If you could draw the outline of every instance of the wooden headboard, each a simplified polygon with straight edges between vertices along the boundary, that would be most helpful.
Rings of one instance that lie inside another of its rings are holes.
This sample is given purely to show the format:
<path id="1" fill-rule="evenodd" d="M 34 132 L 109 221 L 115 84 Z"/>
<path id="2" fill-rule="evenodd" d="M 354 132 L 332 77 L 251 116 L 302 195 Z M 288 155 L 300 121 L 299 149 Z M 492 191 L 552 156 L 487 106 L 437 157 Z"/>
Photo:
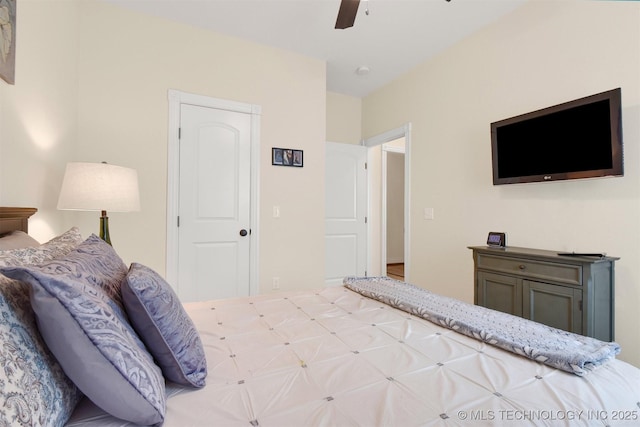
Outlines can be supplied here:
<path id="1" fill-rule="evenodd" d="M 0 235 L 17 230 L 28 232 L 28 220 L 33 214 L 37 212 L 36 208 L 5 207 L 4 207 L 0 207 Z"/>

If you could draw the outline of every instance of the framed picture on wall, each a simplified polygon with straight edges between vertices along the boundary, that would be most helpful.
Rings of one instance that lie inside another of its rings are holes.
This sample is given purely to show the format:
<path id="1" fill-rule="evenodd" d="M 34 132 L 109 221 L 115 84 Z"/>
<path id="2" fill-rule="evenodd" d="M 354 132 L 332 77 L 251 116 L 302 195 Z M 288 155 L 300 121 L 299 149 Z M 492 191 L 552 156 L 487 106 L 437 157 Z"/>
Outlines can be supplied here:
<path id="1" fill-rule="evenodd" d="M 283 166 L 299 167 L 303 167 L 303 150 L 290 149 L 282 148 L 275 148 L 275 146 L 272 150 L 272 165 Z"/>
<path id="2" fill-rule="evenodd" d="M 301 167 L 303 166 L 303 151 L 301 150 L 293 150 L 292 166 Z"/>
<path id="3" fill-rule="evenodd" d="M 283 165 L 287 166 L 291 166 L 293 163 L 293 150 L 289 149 L 284 149 L 283 152 Z"/>
<path id="4" fill-rule="evenodd" d="M 16 37 L 16 0 L 0 0 L 0 77 L 8 83 L 15 84 L 15 57 Z"/>
<path id="5" fill-rule="evenodd" d="M 283 149 L 279 148 L 272 148 L 272 165 L 283 165 Z"/>

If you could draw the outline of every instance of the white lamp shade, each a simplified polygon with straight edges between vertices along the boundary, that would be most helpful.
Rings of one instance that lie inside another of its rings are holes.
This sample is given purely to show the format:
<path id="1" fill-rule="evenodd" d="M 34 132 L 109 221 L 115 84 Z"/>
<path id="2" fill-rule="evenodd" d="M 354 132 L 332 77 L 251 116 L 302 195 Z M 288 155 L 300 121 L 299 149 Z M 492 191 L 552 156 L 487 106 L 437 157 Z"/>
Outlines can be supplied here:
<path id="1" fill-rule="evenodd" d="M 63 210 L 78 210 L 124 212 L 139 211 L 140 206 L 137 170 L 104 163 L 86 163 L 74 162 L 67 165 L 58 202 L 57 208 Z"/>

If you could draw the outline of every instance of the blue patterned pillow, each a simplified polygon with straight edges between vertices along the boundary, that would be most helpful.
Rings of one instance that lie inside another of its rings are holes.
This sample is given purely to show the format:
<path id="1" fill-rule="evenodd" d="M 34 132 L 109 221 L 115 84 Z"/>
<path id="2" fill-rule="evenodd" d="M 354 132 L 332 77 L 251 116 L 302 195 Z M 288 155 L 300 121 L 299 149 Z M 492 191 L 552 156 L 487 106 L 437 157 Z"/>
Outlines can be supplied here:
<path id="1" fill-rule="evenodd" d="M 166 379 L 179 384 L 200 388 L 204 386 L 207 373 L 206 360 L 202 343 L 195 327 L 170 285 L 152 269 L 133 262 L 122 286 L 123 301 L 131 323 L 161 368 Z"/>
<path id="2" fill-rule="evenodd" d="M 6 267 L 0 268 L 0 272 L 10 277 L 28 282 L 32 285 L 31 303 L 36 314 L 40 331 L 51 351 L 80 390 L 105 411 L 119 418 L 136 423 L 148 425 L 163 423 L 166 402 L 165 398 L 164 379 L 161 372 L 128 322 L 120 299 L 120 285 L 128 270 L 112 248 L 94 234 L 66 256 L 37 266 Z"/>
<path id="3" fill-rule="evenodd" d="M 31 307 L 29 296 L 29 285 L 0 275 L 0 425 L 45 426 L 61 427 L 66 423 L 82 395 L 75 385 L 66 375 L 59 364 L 49 350 L 38 330 L 34 313 Z M 65 233 L 39 246 L 26 249 L 0 250 L 0 267 L 47 261 L 56 256 L 63 256 L 80 243 L 82 238 L 77 228 L 73 228 Z"/>

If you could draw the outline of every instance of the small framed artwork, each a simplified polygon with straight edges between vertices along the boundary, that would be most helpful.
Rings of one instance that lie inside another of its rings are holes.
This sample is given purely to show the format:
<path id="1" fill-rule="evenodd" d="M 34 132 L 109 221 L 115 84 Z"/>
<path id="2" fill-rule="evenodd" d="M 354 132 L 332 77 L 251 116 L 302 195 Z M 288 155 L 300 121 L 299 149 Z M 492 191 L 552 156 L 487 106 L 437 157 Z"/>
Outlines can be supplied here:
<path id="1" fill-rule="evenodd" d="M 292 165 L 298 167 L 302 167 L 303 165 L 303 151 L 301 150 L 293 150 L 293 158 Z"/>
<path id="2" fill-rule="evenodd" d="M 279 148 L 272 148 L 272 165 L 283 165 L 283 149 Z"/>
<path id="3" fill-rule="evenodd" d="M 0 77 L 10 84 L 14 84 L 15 80 L 15 60 L 16 56 L 15 52 L 16 44 L 16 0 L 0 0 Z"/>
<path id="4" fill-rule="evenodd" d="M 283 152 L 283 165 L 287 166 L 291 166 L 293 163 L 293 150 L 289 149 L 284 149 Z"/>
<path id="5" fill-rule="evenodd" d="M 282 148 L 277 148 L 273 147 L 272 150 L 272 165 L 282 166 L 303 167 L 303 150 L 290 149 Z"/>

